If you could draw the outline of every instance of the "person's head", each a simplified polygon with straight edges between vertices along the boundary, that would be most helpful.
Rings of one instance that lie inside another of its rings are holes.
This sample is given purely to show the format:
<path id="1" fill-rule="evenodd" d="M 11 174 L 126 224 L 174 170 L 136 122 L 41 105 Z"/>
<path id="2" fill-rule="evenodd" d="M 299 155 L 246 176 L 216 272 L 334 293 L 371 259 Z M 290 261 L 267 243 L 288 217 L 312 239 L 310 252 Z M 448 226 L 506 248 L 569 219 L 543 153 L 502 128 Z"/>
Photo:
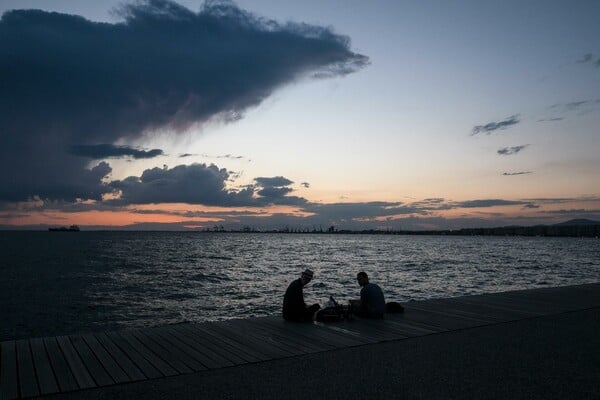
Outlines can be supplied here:
<path id="1" fill-rule="evenodd" d="M 301 278 L 303 285 L 305 285 L 309 283 L 312 280 L 313 276 L 313 271 L 309 270 L 311 269 L 307 269 L 301 273 Z"/>
<path id="2" fill-rule="evenodd" d="M 357 274 L 357 280 L 360 286 L 364 286 L 369 283 L 369 279 L 367 274 L 363 271 L 362 271 Z"/>

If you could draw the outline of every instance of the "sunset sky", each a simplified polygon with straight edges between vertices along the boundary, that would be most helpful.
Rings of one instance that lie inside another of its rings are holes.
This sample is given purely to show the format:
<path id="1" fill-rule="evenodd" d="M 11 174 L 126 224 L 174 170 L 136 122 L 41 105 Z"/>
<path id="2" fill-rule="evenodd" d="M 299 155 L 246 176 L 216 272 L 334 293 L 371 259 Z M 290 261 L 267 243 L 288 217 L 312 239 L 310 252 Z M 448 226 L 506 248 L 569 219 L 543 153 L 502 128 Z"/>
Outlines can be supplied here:
<path id="1" fill-rule="evenodd" d="M 337 227 L 341 229 L 437 229 L 556 223 L 575 218 L 600 219 L 600 2 L 596 1 L 286 1 L 279 0 L 191 1 L 0 0 L 0 229 L 48 227 L 75 224 L 85 229 L 199 229 L 221 225 L 230 230 L 247 226 L 263 229 Z"/>

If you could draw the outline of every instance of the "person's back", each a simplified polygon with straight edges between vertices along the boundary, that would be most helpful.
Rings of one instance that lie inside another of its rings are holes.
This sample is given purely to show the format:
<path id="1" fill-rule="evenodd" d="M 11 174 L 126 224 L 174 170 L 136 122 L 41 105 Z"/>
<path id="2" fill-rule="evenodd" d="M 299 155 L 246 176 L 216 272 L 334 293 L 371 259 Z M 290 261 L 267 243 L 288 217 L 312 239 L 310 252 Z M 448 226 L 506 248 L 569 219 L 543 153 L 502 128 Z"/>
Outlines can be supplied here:
<path id="1" fill-rule="evenodd" d="M 286 291 L 284 296 L 283 307 L 283 315 L 284 319 L 288 320 L 295 319 L 295 315 L 296 316 L 303 313 L 306 307 L 303 297 L 303 281 L 299 278 L 290 283 Z"/>
<path id="2" fill-rule="evenodd" d="M 371 318 L 383 318 L 385 310 L 385 299 L 383 293 L 381 289 L 377 284 L 371 283 L 366 283 L 362 288 L 360 293 L 361 299 L 361 305 L 363 308 L 363 312 L 367 316 Z"/>

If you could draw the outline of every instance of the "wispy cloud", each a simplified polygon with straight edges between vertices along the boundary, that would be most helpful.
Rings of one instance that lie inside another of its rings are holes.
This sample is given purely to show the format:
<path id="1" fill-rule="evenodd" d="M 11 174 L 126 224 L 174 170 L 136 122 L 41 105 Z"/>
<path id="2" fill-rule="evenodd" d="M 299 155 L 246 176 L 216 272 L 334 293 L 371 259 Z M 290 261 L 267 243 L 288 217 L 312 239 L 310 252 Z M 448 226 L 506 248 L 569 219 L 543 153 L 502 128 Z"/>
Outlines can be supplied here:
<path id="1" fill-rule="evenodd" d="M 502 130 L 515 125 L 520 122 L 518 113 L 509 117 L 501 121 L 495 122 L 490 122 L 484 125 L 477 125 L 473 127 L 471 135 L 472 136 L 482 133 L 490 135 L 493 131 Z"/>
<path id="2" fill-rule="evenodd" d="M 594 61 L 595 56 L 591 53 L 586 53 L 588 54 L 583 55 L 581 59 L 577 60 L 576 63 L 583 64 L 588 64 L 592 65 L 596 67 L 600 67 L 600 57 L 599 57 Z"/>
<path id="3" fill-rule="evenodd" d="M 554 122 L 564 120 L 564 117 L 550 117 L 552 118 L 547 118 L 539 119 L 538 122 Z"/>
<path id="4" fill-rule="evenodd" d="M 98 144 L 96 145 L 76 145 L 71 147 L 70 153 L 74 155 L 94 159 L 117 158 L 131 157 L 137 159 L 144 159 L 153 158 L 164 154 L 161 149 L 143 150 L 127 146 L 120 146 L 109 144 Z"/>
<path id="5" fill-rule="evenodd" d="M 534 172 L 530 171 L 520 171 L 518 172 L 505 172 L 501 175 L 508 176 L 515 176 L 522 175 L 531 174 Z"/>
<path id="6" fill-rule="evenodd" d="M 520 151 L 529 146 L 529 144 L 524 144 L 526 145 L 522 145 L 510 147 L 505 147 L 498 150 L 496 152 L 500 155 L 511 155 L 519 153 Z"/>

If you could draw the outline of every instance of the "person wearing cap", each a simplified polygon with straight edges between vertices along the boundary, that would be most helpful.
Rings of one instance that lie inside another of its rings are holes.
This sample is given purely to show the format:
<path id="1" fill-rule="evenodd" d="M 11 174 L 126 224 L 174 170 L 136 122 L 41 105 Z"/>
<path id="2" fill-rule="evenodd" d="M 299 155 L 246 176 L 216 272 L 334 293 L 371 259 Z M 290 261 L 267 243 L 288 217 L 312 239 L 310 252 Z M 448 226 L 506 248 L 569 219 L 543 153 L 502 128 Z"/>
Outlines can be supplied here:
<path id="1" fill-rule="evenodd" d="M 361 287 L 360 296 L 360 301 L 351 301 L 353 312 L 357 315 L 361 317 L 378 319 L 383 318 L 386 306 L 384 295 L 380 287 L 376 284 L 370 282 L 367 274 L 361 271 L 357 275 L 357 281 Z"/>
<path id="2" fill-rule="evenodd" d="M 288 287 L 284 296 L 283 307 L 283 318 L 288 321 L 312 321 L 314 315 L 320 308 L 319 304 L 314 304 L 309 307 L 305 304 L 303 294 L 303 287 L 311 281 L 313 277 L 313 272 L 309 269 L 307 269 L 301 273 L 301 277 L 293 281 Z"/>

